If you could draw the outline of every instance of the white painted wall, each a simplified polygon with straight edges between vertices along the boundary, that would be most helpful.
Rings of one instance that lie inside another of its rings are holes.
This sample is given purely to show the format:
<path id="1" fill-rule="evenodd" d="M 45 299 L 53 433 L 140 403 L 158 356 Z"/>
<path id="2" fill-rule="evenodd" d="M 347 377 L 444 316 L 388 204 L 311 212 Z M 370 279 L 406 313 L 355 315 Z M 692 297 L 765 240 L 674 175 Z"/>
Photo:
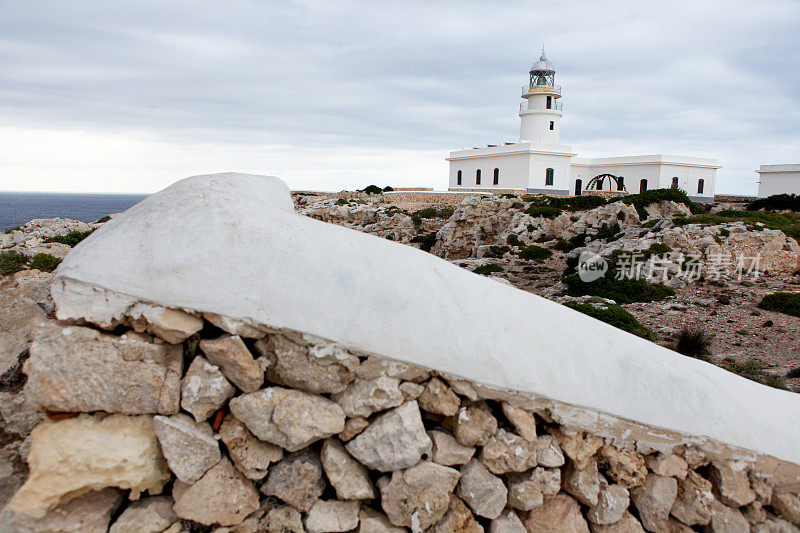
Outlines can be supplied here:
<path id="1" fill-rule="evenodd" d="M 555 146 L 559 145 L 560 120 L 562 113 L 555 108 L 557 100 L 554 93 L 550 94 L 537 94 L 526 96 L 528 107 L 520 112 L 521 125 L 520 130 L 520 142 L 531 142 Z M 552 98 L 553 108 L 547 109 L 546 104 L 548 95 Z M 553 125 L 553 130 L 549 129 L 551 121 Z"/>
<path id="2" fill-rule="evenodd" d="M 778 194 L 800 194 L 800 164 L 792 165 L 762 165 L 758 171 L 759 175 L 758 194 L 760 198 Z"/>
<path id="3" fill-rule="evenodd" d="M 530 155 L 522 153 L 512 154 L 483 149 L 483 154 L 471 154 L 480 150 L 467 151 L 468 156 L 450 162 L 449 189 L 456 190 L 463 188 L 526 188 L 530 169 Z M 499 181 L 498 185 L 493 185 L 493 172 L 495 168 L 499 168 Z M 476 186 L 476 172 L 479 168 L 481 172 L 481 184 Z M 462 171 L 462 182 L 460 187 L 457 183 L 458 170 Z"/>

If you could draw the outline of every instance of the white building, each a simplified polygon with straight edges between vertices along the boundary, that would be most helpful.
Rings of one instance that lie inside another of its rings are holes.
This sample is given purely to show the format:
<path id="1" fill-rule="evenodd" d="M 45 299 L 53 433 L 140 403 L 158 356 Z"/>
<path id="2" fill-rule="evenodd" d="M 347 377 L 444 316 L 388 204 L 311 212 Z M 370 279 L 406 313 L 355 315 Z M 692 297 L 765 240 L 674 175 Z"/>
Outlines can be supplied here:
<path id="1" fill-rule="evenodd" d="M 761 165 L 759 170 L 755 171 L 759 174 L 758 187 L 758 197 L 762 198 L 778 194 L 800 194 L 800 164 L 783 164 L 781 165 Z"/>
<path id="2" fill-rule="evenodd" d="M 515 190 L 552 195 L 578 195 L 587 190 L 625 191 L 634 194 L 648 189 L 678 187 L 685 190 L 694 201 L 712 201 L 714 195 L 716 171 L 720 167 L 715 159 L 710 159 L 657 154 L 653 155 L 597 158 L 578 158 L 570 146 L 559 144 L 560 120 L 563 115 L 562 94 L 561 87 L 554 83 L 555 69 L 543 50 L 540 59 L 531 67 L 528 85 L 522 88 L 522 97 L 527 102 L 520 105 L 519 115 L 521 120 L 519 143 L 504 143 L 451 152 L 447 159 L 450 163 L 449 190 Z"/>

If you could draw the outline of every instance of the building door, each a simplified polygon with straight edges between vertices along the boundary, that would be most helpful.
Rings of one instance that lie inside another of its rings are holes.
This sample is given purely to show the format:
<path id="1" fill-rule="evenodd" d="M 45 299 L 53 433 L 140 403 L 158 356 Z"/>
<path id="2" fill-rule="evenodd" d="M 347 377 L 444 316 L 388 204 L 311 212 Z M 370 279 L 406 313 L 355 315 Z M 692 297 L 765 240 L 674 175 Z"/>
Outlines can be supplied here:
<path id="1" fill-rule="evenodd" d="M 582 193 L 582 181 L 581 179 L 577 179 L 575 183 L 575 196 L 580 196 Z"/>
<path id="2" fill-rule="evenodd" d="M 647 191 L 647 179 L 641 179 L 640 184 L 640 193 Z"/>

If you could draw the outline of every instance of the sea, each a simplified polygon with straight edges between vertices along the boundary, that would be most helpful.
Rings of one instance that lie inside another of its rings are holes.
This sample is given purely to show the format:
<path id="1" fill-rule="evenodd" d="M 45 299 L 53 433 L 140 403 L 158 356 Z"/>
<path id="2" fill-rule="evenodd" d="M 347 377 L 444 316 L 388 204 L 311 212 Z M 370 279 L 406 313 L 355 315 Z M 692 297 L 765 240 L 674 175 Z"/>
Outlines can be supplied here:
<path id="1" fill-rule="evenodd" d="M 0 233 L 8 228 L 21 225 L 33 219 L 42 218 L 66 218 L 86 222 L 93 222 L 107 215 L 122 212 L 144 199 L 148 195 L 134 194 L 89 194 L 67 193 L 34 193 L 0 192 Z"/>

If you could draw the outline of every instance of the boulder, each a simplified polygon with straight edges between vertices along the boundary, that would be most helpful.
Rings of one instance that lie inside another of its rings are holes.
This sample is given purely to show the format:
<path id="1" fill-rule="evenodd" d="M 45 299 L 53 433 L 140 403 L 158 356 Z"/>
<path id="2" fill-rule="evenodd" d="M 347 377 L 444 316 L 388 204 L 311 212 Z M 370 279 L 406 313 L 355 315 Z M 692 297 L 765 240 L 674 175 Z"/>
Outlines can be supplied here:
<path id="1" fill-rule="evenodd" d="M 335 401 L 340 405 L 348 417 L 368 417 L 374 413 L 398 406 L 404 402 L 404 397 L 399 388 L 399 380 L 385 376 L 369 380 L 358 380 L 348 386 L 344 392 L 334 396 Z"/>
<path id="2" fill-rule="evenodd" d="M 211 364 L 201 356 L 196 356 L 192 362 L 181 383 L 181 407 L 192 414 L 197 422 L 202 422 L 223 406 L 235 394 L 235 389 L 225 377 L 217 366 Z"/>
<path id="3" fill-rule="evenodd" d="M 427 461 L 422 461 L 405 470 L 394 471 L 390 478 L 386 476 L 378 480 L 378 487 L 381 493 L 381 506 L 393 525 L 411 527 L 413 531 L 425 530 L 442 518 L 449 508 L 452 493 L 460 477 L 459 471 Z"/>
<path id="4" fill-rule="evenodd" d="M 295 390 L 276 387 L 271 387 L 234 398 L 230 403 L 230 408 L 235 417 L 244 423 L 257 438 L 283 448 L 291 452 L 297 451 L 316 441 L 344 431 L 345 416 L 340 406 L 324 397 Z"/>
<path id="5" fill-rule="evenodd" d="M 122 491 L 112 488 L 107 488 L 99 491 L 91 491 L 81 495 L 51 510 L 39 518 L 34 518 L 24 514 L 13 512 L 10 508 L 6 508 L 0 515 L 0 530 L 16 533 L 102 533 L 108 532 L 108 527 L 112 516 L 121 503 L 124 497 Z M 144 533 L 144 528 L 136 531 Z"/>
<path id="6" fill-rule="evenodd" d="M 254 437 L 244 424 L 229 413 L 224 419 L 219 431 L 220 437 L 227 449 L 229 455 L 237 469 L 249 479 L 257 481 L 263 479 L 267 474 L 269 465 L 278 461 L 283 457 L 283 450 L 279 447 L 261 441 Z"/>
<path id="7" fill-rule="evenodd" d="M 418 406 L 415 401 L 410 401 L 380 416 L 366 430 L 346 444 L 347 451 L 363 464 L 372 469 L 383 472 L 400 470 L 411 467 L 419 461 L 423 454 L 430 453 L 433 444 L 425 431 Z"/>
<path id="8" fill-rule="evenodd" d="M 310 509 L 305 520 L 305 526 L 308 533 L 323 533 L 344 532 L 354 530 L 359 523 L 359 516 L 360 502 L 356 501 L 318 500 Z"/>
<path id="9" fill-rule="evenodd" d="M 598 504 L 598 497 L 600 489 L 600 480 L 597 463 L 594 459 L 590 459 L 585 464 L 583 469 L 579 469 L 577 463 L 570 461 L 563 473 L 562 480 L 562 485 L 565 491 L 569 493 L 576 498 L 582 503 L 591 507 Z"/>
<path id="10" fill-rule="evenodd" d="M 325 488 L 325 482 L 323 478 L 323 468 L 318 458 L 310 452 L 299 452 L 286 457 L 271 468 L 266 482 L 261 489 L 265 494 L 278 498 L 302 512 L 307 512 L 311 507 L 322 495 Z"/>
<path id="11" fill-rule="evenodd" d="M 503 413 L 506 417 L 514 426 L 520 436 L 534 443 L 537 439 L 536 426 L 536 421 L 534 415 L 523 409 L 514 406 L 503 401 L 502 406 Z"/>
<path id="12" fill-rule="evenodd" d="M 438 464 L 446 466 L 459 465 L 466 464 L 473 456 L 475 452 L 475 447 L 461 446 L 451 434 L 441 430 L 433 430 L 427 432 L 433 444 L 432 453 L 432 460 Z"/>
<path id="13" fill-rule="evenodd" d="M 648 531 L 660 531 L 666 528 L 669 514 L 677 495 L 677 482 L 674 478 L 662 476 L 655 474 L 649 474 L 643 485 L 633 489 L 631 498 L 638 511 L 642 523 Z"/>
<path id="14" fill-rule="evenodd" d="M 561 471 L 557 469 L 546 469 L 542 467 L 537 467 L 530 472 L 519 474 L 512 474 L 508 476 L 509 488 L 509 507 L 525 511 L 533 509 L 542 505 L 545 496 L 557 495 L 561 488 Z"/>
<path id="15" fill-rule="evenodd" d="M 567 494 L 561 493 L 554 496 L 548 497 L 541 506 L 529 512 L 523 521 L 527 531 L 541 533 L 589 533 L 589 527 L 581 512 L 580 504 Z"/>
<path id="16" fill-rule="evenodd" d="M 504 474 L 510 472 L 522 472 L 533 468 L 537 463 L 536 458 L 537 454 L 534 443 L 522 437 L 509 432 L 501 428 L 489 440 L 481 451 L 480 460 L 493 474 Z"/>
<path id="17" fill-rule="evenodd" d="M 375 498 L 375 491 L 366 469 L 347 452 L 342 444 L 337 439 L 327 439 L 323 444 L 320 457 L 326 476 L 335 490 L 338 498 L 342 500 L 348 500 L 371 499 Z"/>
<path id="18" fill-rule="evenodd" d="M 174 501 L 166 496 L 157 496 L 133 502 L 127 507 L 110 528 L 109 533 L 161 533 L 180 519 L 173 510 Z"/>
<path id="19" fill-rule="evenodd" d="M 483 517 L 491 519 L 497 518 L 505 507 L 508 501 L 508 491 L 502 479 L 494 475 L 486 469 L 480 461 L 473 459 L 461 468 L 461 480 L 458 487 L 458 494 L 470 507 L 475 513 Z"/>
<path id="20" fill-rule="evenodd" d="M 457 413 L 460 405 L 460 398 L 443 382 L 437 378 L 432 378 L 426 383 L 425 388 L 419 397 L 418 402 L 421 408 L 425 411 L 446 416 L 452 416 Z"/>
<path id="21" fill-rule="evenodd" d="M 194 483 L 202 477 L 205 472 L 219 462 L 221 455 L 218 442 L 214 438 L 211 427 L 206 423 L 195 422 L 191 417 L 182 413 L 170 417 L 154 416 L 154 425 L 161 449 L 171 470 L 181 482 L 190 484 Z"/>
<path id="22" fill-rule="evenodd" d="M 453 532 L 466 533 L 483 533 L 484 529 L 476 520 L 469 508 L 458 497 L 452 496 L 450 502 L 448 509 L 444 516 L 431 528 L 431 533 L 449 533 Z"/>
<path id="23" fill-rule="evenodd" d="M 613 524 L 619 521 L 627 510 L 630 502 L 629 493 L 627 489 L 621 485 L 617 484 L 613 484 L 601 488 L 598 498 L 598 503 L 590 508 L 587 513 L 587 517 L 592 524 L 603 525 Z"/>
<path id="24" fill-rule="evenodd" d="M 259 495 L 252 482 L 235 469 L 227 458 L 222 458 L 216 465 L 205 473 L 201 479 L 178 494 L 172 492 L 175 499 L 174 511 L 180 517 L 206 525 L 217 524 L 224 526 L 232 526 L 240 524 L 245 518 L 259 508 Z"/>
<path id="25" fill-rule="evenodd" d="M 204 339 L 199 342 L 199 346 L 209 362 L 219 367 L 228 380 L 245 392 L 253 392 L 259 389 L 264 381 L 264 373 L 239 336 L 224 335 L 216 339 Z"/>
<path id="26" fill-rule="evenodd" d="M 710 480 L 714 486 L 716 495 L 721 502 L 736 508 L 748 504 L 754 500 L 756 496 L 750 486 L 750 482 L 746 471 L 734 468 L 728 464 L 724 464 L 712 463 L 709 472 Z"/>
<path id="27" fill-rule="evenodd" d="M 679 480 L 677 486 L 677 495 L 671 509 L 671 514 L 686 526 L 707 525 L 711 517 L 711 507 L 716 498 L 712 493 L 712 484 L 692 470 L 688 470 L 687 475 L 684 480 Z"/>
<path id="28" fill-rule="evenodd" d="M 146 416 L 108 415 L 81 416 L 56 422 L 44 422 L 31 433 L 31 446 L 28 459 L 31 475 L 9 504 L 12 510 L 40 519 L 51 509 L 89 491 L 113 487 L 131 490 L 131 499 L 136 499 L 143 492 L 159 493 L 171 475 L 162 456 L 151 418 Z"/>
<path id="29" fill-rule="evenodd" d="M 464 446 L 482 446 L 486 444 L 497 429 L 497 421 L 485 403 L 480 403 L 463 407 L 458 411 L 458 415 L 455 422 L 454 435 L 457 441 Z"/>
<path id="30" fill-rule="evenodd" d="M 40 325 L 36 332 L 29 359 L 23 366 L 27 375 L 26 394 L 31 401 L 45 409 L 66 412 L 86 412 L 101 411 L 126 414 L 172 414 L 177 412 L 180 398 L 180 379 L 183 358 L 181 348 L 149 342 L 146 337 L 135 333 L 126 334 L 119 337 L 101 333 L 94 329 L 48 322 Z M 102 379 L 87 379 L 87 376 L 102 376 Z"/>

